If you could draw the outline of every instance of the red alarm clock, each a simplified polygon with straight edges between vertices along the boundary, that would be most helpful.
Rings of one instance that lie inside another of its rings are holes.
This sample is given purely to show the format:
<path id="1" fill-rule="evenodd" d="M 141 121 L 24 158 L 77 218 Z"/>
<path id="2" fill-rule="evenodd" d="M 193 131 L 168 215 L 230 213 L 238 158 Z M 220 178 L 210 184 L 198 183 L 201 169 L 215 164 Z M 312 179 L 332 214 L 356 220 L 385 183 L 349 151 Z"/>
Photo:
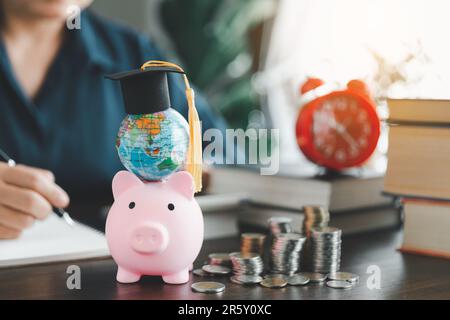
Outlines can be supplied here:
<path id="1" fill-rule="evenodd" d="M 352 80 L 348 84 L 346 89 L 334 91 L 317 97 L 305 104 L 299 114 L 296 126 L 296 133 L 298 145 L 306 157 L 314 163 L 333 170 L 341 170 L 359 166 L 368 160 L 375 150 L 380 136 L 380 121 L 376 112 L 375 104 L 371 98 L 369 91 L 365 83 L 359 80 Z M 319 79 L 310 79 L 301 87 L 301 92 L 306 94 L 309 90 L 316 90 L 320 84 Z"/>

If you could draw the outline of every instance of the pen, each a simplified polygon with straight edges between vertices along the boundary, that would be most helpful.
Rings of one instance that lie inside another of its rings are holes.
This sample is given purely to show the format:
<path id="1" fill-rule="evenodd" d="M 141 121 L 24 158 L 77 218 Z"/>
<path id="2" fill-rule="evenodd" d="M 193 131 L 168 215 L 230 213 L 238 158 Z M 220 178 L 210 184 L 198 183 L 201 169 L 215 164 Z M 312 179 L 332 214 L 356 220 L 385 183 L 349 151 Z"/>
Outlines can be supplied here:
<path id="1" fill-rule="evenodd" d="M 68 212 L 61 208 L 59 208 L 53 207 L 52 211 L 59 217 L 64 219 L 67 224 L 71 226 L 74 226 L 74 222 L 72 218 L 70 216 Z M 9 167 L 15 167 L 17 163 L 11 158 L 1 149 L 0 150 L 0 157 L 4 159 Z"/>

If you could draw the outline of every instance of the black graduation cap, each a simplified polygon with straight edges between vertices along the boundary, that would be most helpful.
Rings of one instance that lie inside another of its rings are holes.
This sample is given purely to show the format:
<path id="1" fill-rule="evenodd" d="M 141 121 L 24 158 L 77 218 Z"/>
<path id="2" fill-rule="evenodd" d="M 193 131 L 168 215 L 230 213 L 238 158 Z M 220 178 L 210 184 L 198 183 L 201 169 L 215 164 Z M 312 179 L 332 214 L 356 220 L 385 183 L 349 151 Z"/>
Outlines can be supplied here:
<path id="1" fill-rule="evenodd" d="M 170 66 L 151 66 L 143 68 L 114 74 L 105 76 L 109 79 L 120 81 L 125 108 L 127 114 L 135 115 L 142 114 L 150 114 L 167 110 L 171 105 L 168 84 L 167 73 L 170 72 L 184 74 L 183 70 Z"/>

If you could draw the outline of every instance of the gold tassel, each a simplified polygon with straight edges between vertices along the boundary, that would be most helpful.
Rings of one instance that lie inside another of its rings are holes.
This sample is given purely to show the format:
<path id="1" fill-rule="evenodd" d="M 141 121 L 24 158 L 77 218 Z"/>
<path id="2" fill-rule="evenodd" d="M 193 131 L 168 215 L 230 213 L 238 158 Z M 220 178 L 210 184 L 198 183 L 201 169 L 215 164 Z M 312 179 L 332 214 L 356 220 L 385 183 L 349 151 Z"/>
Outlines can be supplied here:
<path id="1" fill-rule="evenodd" d="M 179 66 L 170 62 L 153 60 L 145 63 L 141 66 L 141 71 L 148 67 L 171 67 L 176 69 L 183 73 L 186 90 L 186 95 L 189 111 L 188 117 L 189 127 L 189 144 L 186 169 L 192 176 L 194 180 L 195 192 L 200 192 L 202 188 L 202 135 L 201 124 L 195 104 L 195 95 L 194 91 L 190 86 L 189 81 L 183 69 Z"/>

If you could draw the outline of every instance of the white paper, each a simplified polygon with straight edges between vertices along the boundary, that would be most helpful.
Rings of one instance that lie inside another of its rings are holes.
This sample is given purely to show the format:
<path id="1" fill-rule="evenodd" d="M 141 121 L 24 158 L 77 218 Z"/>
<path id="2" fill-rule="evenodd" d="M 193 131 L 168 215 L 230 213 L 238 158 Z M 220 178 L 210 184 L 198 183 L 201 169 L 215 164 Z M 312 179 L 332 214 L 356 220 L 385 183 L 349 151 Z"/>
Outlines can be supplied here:
<path id="1" fill-rule="evenodd" d="M 49 262 L 75 260 L 109 256 L 109 252 L 105 236 L 101 233 L 87 226 L 77 223 L 72 227 L 68 225 L 65 221 L 55 215 L 52 215 L 44 221 L 37 221 L 34 226 L 29 229 L 24 231 L 20 238 L 13 240 L 0 240 L 0 267 L 6 267 Z"/>

